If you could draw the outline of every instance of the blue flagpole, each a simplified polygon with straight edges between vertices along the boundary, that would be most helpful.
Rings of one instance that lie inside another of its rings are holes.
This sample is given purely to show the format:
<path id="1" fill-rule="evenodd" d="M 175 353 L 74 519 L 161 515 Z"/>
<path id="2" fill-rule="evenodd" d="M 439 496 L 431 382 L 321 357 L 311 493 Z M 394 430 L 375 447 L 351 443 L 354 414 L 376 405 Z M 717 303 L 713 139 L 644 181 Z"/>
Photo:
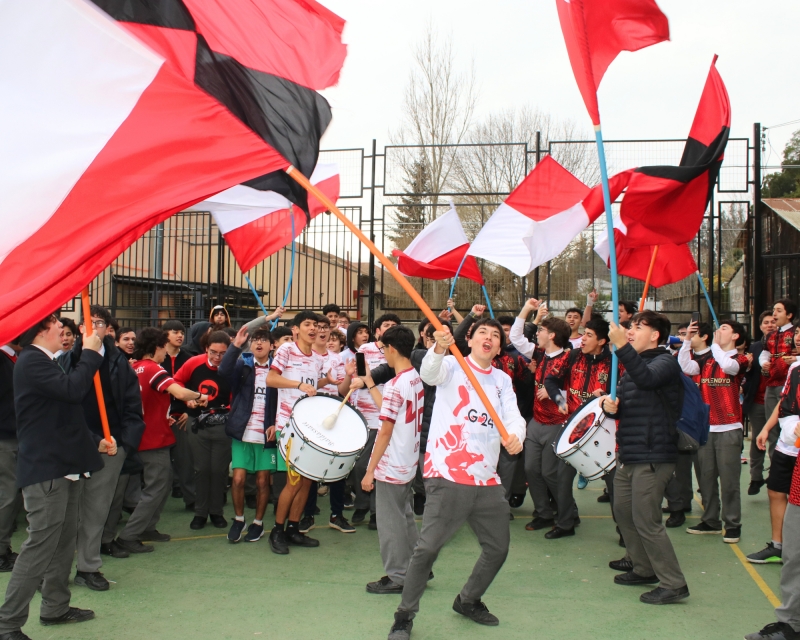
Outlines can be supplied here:
<path id="1" fill-rule="evenodd" d="M 607 231 L 609 246 L 612 293 L 612 314 L 614 323 L 619 325 L 619 299 L 616 251 L 615 244 L 612 207 L 608 179 L 608 175 L 601 128 L 599 124 L 595 126 L 596 140 L 601 176 L 604 205 L 606 217 Z M 616 394 L 618 374 L 618 359 L 616 353 L 616 348 L 612 348 L 612 361 L 610 391 L 611 400 L 616 400 Z"/>
<path id="2" fill-rule="evenodd" d="M 491 318 L 494 319 L 495 317 L 485 285 L 482 285 L 481 287 L 486 301 L 488 310 Z"/>
<path id="3" fill-rule="evenodd" d="M 449 294 L 449 298 L 451 299 L 453 298 L 455 286 L 461 270 L 465 262 L 469 252 L 465 252 L 464 256 L 461 261 L 452 281 L 450 290 Z M 452 309 L 449 310 L 452 311 Z"/>
<path id="4" fill-rule="evenodd" d="M 291 251 L 291 258 L 290 273 L 285 293 L 283 299 L 282 305 L 285 309 L 287 303 L 292 284 L 295 262 L 296 249 L 295 234 L 295 222 L 292 205 L 290 203 L 291 234 L 292 238 Z M 277 325 L 279 318 L 275 318 L 272 323 L 270 329 L 274 329 Z"/>
<path id="5" fill-rule="evenodd" d="M 720 325 L 707 290 L 702 279 L 700 272 L 697 269 L 696 274 L 700 286 L 704 295 L 710 311 L 712 315 L 715 329 L 718 329 Z"/>
<path id="6" fill-rule="evenodd" d="M 269 315 L 264 306 L 262 301 L 255 288 L 248 276 L 244 274 L 245 279 L 249 286 L 258 304 L 265 315 Z"/>

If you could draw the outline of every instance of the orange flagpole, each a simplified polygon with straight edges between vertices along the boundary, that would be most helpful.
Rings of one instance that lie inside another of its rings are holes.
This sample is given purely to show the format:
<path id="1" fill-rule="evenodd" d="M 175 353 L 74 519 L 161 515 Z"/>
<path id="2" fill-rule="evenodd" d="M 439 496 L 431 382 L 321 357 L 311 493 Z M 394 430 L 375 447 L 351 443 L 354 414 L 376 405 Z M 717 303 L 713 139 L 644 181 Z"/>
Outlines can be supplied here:
<path id="1" fill-rule="evenodd" d="M 659 246 L 655 245 L 653 249 L 651 260 L 645 282 L 642 296 L 640 301 L 639 310 L 640 312 L 644 310 L 644 307 L 650 285 L 652 275 L 658 252 Z"/>
<path id="2" fill-rule="evenodd" d="M 112 442 L 102 387 L 99 370 L 94 376 L 94 385 L 97 398 L 102 427 L 104 435 L 104 439 L 110 443 Z M 88 287 L 82 290 L 81 297 L 85 331 L 87 336 L 92 335 L 93 329 L 90 311 L 90 305 Z"/>
<path id="3" fill-rule="evenodd" d="M 285 170 L 289 175 L 328 208 L 368 249 L 381 263 L 384 267 L 390 273 L 417 305 L 431 323 L 437 330 L 442 331 L 443 327 L 439 319 L 407 280 L 388 259 L 336 206 L 325 194 L 318 189 L 301 173 L 291 165 Z M 450 349 L 486 408 L 488 413 L 499 433 L 504 440 L 508 440 L 508 433 L 474 373 L 454 343 Z"/>

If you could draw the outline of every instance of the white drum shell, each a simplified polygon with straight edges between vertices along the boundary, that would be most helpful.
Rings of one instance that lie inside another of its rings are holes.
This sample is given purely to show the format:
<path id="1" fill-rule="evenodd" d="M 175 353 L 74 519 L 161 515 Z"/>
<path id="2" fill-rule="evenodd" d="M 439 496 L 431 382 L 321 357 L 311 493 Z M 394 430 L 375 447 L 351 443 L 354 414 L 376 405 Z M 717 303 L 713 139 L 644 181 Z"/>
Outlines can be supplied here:
<path id="1" fill-rule="evenodd" d="M 555 443 L 555 451 L 557 456 L 573 467 L 588 480 L 594 480 L 600 478 L 608 473 L 616 466 L 616 421 L 606 416 L 603 412 L 598 399 L 592 399 L 575 412 Z M 577 441 L 573 443 L 568 442 L 570 435 L 575 427 L 589 413 L 596 413 L 594 421 L 584 435 Z"/>

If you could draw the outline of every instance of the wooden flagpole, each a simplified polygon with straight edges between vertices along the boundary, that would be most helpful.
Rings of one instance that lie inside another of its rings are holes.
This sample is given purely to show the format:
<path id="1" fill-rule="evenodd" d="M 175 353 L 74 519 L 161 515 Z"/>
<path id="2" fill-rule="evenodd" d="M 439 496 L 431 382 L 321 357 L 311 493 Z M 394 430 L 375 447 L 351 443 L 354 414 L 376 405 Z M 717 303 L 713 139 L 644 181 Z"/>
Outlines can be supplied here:
<path id="1" fill-rule="evenodd" d="M 647 274 L 642 295 L 640 302 L 639 309 L 640 312 L 644 310 L 646 300 L 657 256 L 659 248 L 656 244 L 653 249 L 651 260 Z"/>
<path id="2" fill-rule="evenodd" d="M 443 327 L 440 321 L 420 295 L 392 263 L 336 206 L 330 199 L 293 166 L 289 166 L 285 172 L 327 207 L 367 248 L 381 263 L 385 269 L 389 272 L 411 298 L 438 331 L 442 331 Z M 509 436 L 501 420 L 469 365 L 454 343 L 450 349 L 478 395 L 503 440 L 507 440 Z"/>
<path id="3" fill-rule="evenodd" d="M 94 374 L 94 384 L 99 410 L 100 417 L 105 440 L 111 444 L 112 438 L 110 431 L 107 414 L 99 371 Z M 90 309 L 88 286 L 82 290 L 81 297 L 85 331 L 86 336 L 92 335 L 93 331 Z"/>

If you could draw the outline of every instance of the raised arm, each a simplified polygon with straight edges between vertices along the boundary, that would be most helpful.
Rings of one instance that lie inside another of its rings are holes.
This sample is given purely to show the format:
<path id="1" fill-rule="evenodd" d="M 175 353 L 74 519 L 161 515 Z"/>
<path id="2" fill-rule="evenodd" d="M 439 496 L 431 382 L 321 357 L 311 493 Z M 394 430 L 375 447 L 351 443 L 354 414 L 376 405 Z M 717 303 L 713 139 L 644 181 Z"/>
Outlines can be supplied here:
<path id="1" fill-rule="evenodd" d="M 737 360 L 727 355 L 722 349 L 720 345 L 715 342 L 712 345 L 711 349 L 712 355 L 723 371 L 729 375 L 734 376 L 739 373 L 740 365 Z"/>
<path id="2" fill-rule="evenodd" d="M 687 338 L 683 342 L 678 355 L 678 362 L 683 372 L 684 373 L 691 376 L 699 375 L 700 371 L 699 365 L 691 357 L 691 341 Z"/>

